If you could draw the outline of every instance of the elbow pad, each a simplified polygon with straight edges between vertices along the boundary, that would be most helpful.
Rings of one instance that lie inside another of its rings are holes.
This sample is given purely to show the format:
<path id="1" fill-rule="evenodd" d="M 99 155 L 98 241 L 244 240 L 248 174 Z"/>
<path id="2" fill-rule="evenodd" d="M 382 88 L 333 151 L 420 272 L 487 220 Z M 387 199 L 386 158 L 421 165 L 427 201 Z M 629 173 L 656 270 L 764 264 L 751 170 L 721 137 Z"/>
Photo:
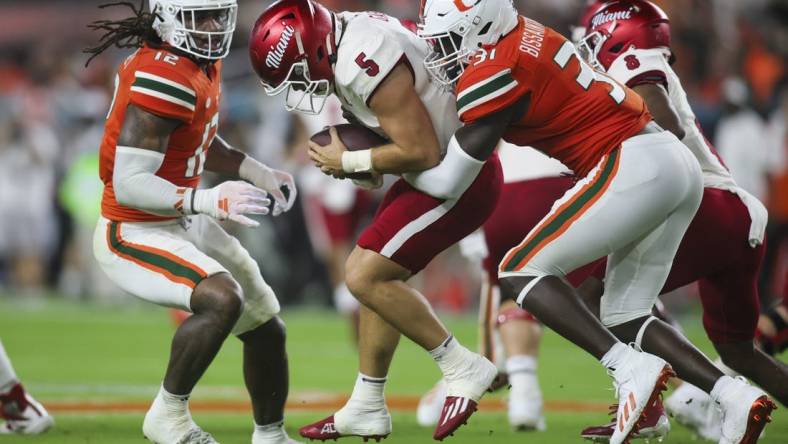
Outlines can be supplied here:
<path id="1" fill-rule="evenodd" d="M 448 145 L 446 155 L 439 165 L 428 170 L 415 174 L 406 175 L 406 180 L 417 189 L 436 198 L 445 199 L 457 199 L 469 188 L 486 162 L 474 158 L 465 152 L 453 135 Z"/>
<path id="2" fill-rule="evenodd" d="M 164 154 L 149 150 L 117 145 L 113 173 L 113 189 L 118 203 L 154 214 L 166 216 L 179 216 L 193 213 L 192 209 L 194 189 L 190 188 L 179 187 L 155 174 L 161 166 L 164 160 Z"/>

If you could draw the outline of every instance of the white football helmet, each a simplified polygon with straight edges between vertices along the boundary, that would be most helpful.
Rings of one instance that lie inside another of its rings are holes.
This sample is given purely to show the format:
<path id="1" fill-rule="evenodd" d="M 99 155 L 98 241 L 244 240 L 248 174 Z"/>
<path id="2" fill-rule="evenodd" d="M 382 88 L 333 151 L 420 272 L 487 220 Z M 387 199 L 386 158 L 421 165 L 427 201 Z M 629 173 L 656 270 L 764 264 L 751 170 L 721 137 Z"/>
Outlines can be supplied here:
<path id="1" fill-rule="evenodd" d="M 226 57 L 229 52 L 233 33 L 236 27 L 237 13 L 237 0 L 149 0 L 149 5 L 151 12 L 155 17 L 153 24 L 154 29 L 163 41 L 201 59 L 216 60 Z M 211 15 L 217 26 L 216 30 L 204 30 L 198 29 L 198 25 L 206 14 Z"/>
<path id="2" fill-rule="evenodd" d="M 425 67 L 436 80 L 445 85 L 452 85 L 461 75 L 470 55 L 483 46 L 497 43 L 500 38 L 514 29 L 518 23 L 518 13 L 510 0 L 423 0 L 418 35 L 430 43 L 433 50 L 424 61 Z"/>

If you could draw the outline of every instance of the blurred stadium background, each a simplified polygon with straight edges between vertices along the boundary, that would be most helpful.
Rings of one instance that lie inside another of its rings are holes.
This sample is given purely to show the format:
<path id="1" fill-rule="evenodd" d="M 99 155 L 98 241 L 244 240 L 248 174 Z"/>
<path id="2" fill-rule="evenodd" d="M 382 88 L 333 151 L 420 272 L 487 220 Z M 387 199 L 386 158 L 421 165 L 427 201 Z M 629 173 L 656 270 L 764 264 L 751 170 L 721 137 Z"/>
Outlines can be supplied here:
<path id="1" fill-rule="evenodd" d="M 0 335 L 21 377 L 35 395 L 51 406 L 61 424 L 51 435 L 33 442 L 138 442 L 143 403 L 155 393 L 172 329 L 164 310 L 143 305 L 108 282 L 94 264 L 90 239 L 99 210 L 98 150 L 116 66 L 130 51 L 112 50 L 95 59 L 86 69 L 82 50 L 100 37 L 85 27 L 92 19 L 128 16 L 123 6 L 100 10 L 98 0 L 3 0 L 0 4 Z M 289 327 L 293 377 L 291 427 L 331 410 L 332 394 L 340 397 L 350 390 L 355 372 L 355 356 L 349 332 L 331 306 L 341 260 L 363 218 L 370 216 L 380 195 L 359 193 L 340 182 L 325 178 L 306 162 L 304 139 L 325 124 L 338 121 L 338 111 L 330 108 L 322 118 L 309 120 L 285 112 L 278 98 L 266 98 L 249 66 L 246 53 L 247 32 L 268 1 L 239 0 L 239 26 L 226 64 L 221 134 L 230 142 L 278 168 L 297 172 L 300 206 L 278 218 L 263 218 L 260 229 L 235 231 L 258 262 L 282 302 Z M 770 211 L 769 242 L 761 282 L 763 305 L 770 304 L 788 275 L 788 75 L 788 0 L 666 0 L 658 2 L 671 17 L 676 67 L 707 137 L 715 143 L 738 183 L 766 203 Z M 541 378 L 548 404 L 550 433 L 528 442 L 569 442 L 585 422 L 601 422 L 609 398 L 603 372 L 563 341 L 551 335 Z M 421 274 L 419 285 L 467 344 L 475 342 L 474 316 L 479 283 L 477 268 L 451 249 Z M 204 404 L 205 426 L 231 442 L 247 441 L 251 428 L 244 399 L 239 370 L 239 347 L 229 343 L 195 396 L 217 402 Z M 428 442 L 429 432 L 418 429 L 409 411 L 414 397 L 427 390 L 438 374 L 412 344 L 406 344 L 396 360 L 389 395 L 403 395 L 403 408 L 395 419 L 394 442 Z M 583 0 L 514 0 L 523 13 L 566 33 L 582 11 Z M 416 19 L 417 0 L 329 0 L 322 2 L 334 10 L 379 10 L 398 17 Z M 491 411 L 470 427 L 464 442 L 522 439 L 508 431 L 503 415 Z M 693 287 L 667 299 L 679 311 L 690 336 L 704 344 Z M 780 410 L 767 442 L 788 442 L 788 416 Z M 598 389 L 593 391 L 570 380 L 587 368 Z M 352 212 L 355 223 L 336 224 L 338 216 Z M 691 439 L 679 432 L 673 442 Z M 13 438 L 0 437 L 0 442 L 15 442 Z M 301 413 L 309 405 L 313 413 Z"/>

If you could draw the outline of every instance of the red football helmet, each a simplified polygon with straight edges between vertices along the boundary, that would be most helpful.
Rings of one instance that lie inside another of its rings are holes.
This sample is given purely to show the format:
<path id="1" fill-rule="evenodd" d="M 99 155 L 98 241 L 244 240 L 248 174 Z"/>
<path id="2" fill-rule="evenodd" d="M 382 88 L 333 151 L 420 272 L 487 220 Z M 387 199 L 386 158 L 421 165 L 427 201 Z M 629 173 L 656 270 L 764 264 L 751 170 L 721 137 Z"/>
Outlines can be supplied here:
<path id="1" fill-rule="evenodd" d="M 590 16 L 586 24 L 586 35 L 578 44 L 578 49 L 591 65 L 603 71 L 607 70 L 619 54 L 631 47 L 643 49 L 664 48 L 670 48 L 670 33 L 669 18 L 663 10 L 650 1 L 642 0 L 618 0 L 607 2 Z"/>
<path id="2" fill-rule="evenodd" d="M 319 114 L 331 92 L 331 81 L 333 81 L 333 65 L 336 60 L 336 44 L 334 36 L 336 16 L 323 6 L 311 0 L 280 0 L 269 6 L 258 19 L 250 35 L 249 50 L 252 66 L 261 80 L 268 95 L 277 95 L 286 91 L 286 108 L 290 111 L 297 111 L 309 114 Z"/>

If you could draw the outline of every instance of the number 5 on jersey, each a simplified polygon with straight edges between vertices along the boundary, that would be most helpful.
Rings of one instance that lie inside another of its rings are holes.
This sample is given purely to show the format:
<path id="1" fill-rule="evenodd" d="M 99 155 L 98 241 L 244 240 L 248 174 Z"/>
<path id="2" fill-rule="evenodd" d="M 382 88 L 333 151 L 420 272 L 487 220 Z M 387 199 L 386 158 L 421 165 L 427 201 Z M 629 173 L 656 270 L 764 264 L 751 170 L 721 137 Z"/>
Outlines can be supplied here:
<path id="1" fill-rule="evenodd" d="M 579 62 L 580 67 L 580 71 L 576 79 L 577 83 L 585 90 L 588 90 L 594 81 L 600 81 L 609 84 L 611 87 L 609 94 L 614 101 L 618 104 L 622 104 L 626 97 L 626 91 L 615 81 L 606 75 L 593 70 L 586 62 L 577 56 L 574 45 L 567 40 L 559 49 L 554 58 L 554 60 L 561 69 L 565 69 L 573 57 Z"/>
<path id="2" fill-rule="evenodd" d="M 364 69 L 366 74 L 371 77 L 378 75 L 380 69 L 378 64 L 374 60 L 365 58 L 367 57 L 365 53 L 361 51 L 358 55 L 355 60 L 356 64 L 361 68 Z"/>

